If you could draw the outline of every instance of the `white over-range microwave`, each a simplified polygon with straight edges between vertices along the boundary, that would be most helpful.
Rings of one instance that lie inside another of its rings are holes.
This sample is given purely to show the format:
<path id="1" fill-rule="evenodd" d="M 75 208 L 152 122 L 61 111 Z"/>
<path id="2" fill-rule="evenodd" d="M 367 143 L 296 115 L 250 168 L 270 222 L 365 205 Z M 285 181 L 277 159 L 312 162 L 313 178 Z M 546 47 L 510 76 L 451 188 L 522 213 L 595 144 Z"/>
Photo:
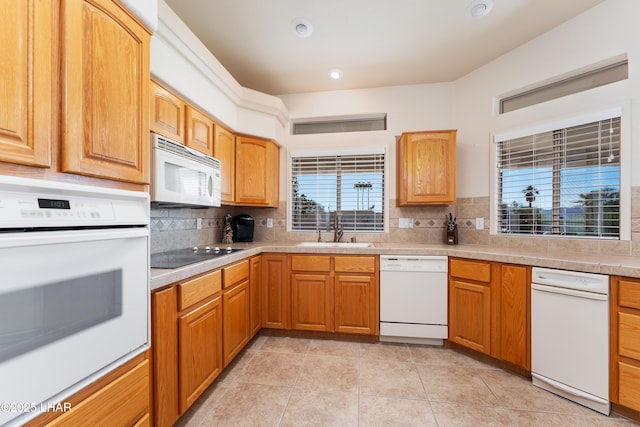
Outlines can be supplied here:
<path id="1" fill-rule="evenodd" d="M 151 201 L 164 206 L 177 206 L 186 205 L 208 207 L 217 207 L 221 205 L 221 180 L 220 161 L 216 159 L 154 133 L 151 133 L 152 159 L 152 171 L 150 191 Z"/>

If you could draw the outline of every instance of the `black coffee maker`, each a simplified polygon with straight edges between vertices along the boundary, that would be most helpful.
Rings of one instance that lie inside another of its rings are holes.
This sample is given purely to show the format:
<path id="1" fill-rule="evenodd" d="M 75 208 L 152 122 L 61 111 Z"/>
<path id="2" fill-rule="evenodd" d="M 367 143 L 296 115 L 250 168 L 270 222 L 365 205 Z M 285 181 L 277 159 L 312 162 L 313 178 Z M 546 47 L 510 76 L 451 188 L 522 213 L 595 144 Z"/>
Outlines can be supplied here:
<path id="1" fill-rule="evenodd" d="M 233 242 L 252 242 L 254 233 L 254 219 L 250 215 L 244 214 L 233 216 L 231 222 L 231 226 L 233 233 Z"/>

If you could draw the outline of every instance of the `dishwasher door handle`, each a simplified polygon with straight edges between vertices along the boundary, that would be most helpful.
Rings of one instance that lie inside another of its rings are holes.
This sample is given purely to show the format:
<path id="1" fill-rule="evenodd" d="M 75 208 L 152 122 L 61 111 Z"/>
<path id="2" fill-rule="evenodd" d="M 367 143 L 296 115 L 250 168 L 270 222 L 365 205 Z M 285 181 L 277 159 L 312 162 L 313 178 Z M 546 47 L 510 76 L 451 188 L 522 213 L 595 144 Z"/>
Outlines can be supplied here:
<path id="1" fill-rule="evenodd" d="M 600 294 L 591 292 L 587 292 L 559 287 L 544 285 L 536 283 L 532 283 L 531 286 L 532 290 L 536 290 L 549 293 L 566 295 L 595 300 L 602 301 L 608 301 L 608 295 Z"/>

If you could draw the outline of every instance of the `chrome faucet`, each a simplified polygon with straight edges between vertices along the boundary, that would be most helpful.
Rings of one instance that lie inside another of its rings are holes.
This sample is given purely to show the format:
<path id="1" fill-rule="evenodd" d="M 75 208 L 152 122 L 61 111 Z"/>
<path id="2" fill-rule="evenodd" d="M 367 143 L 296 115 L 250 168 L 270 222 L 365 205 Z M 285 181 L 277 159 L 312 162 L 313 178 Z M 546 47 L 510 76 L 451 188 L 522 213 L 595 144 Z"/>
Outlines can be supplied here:
<path id="1" fill-rule="evenodd" d="M 343 228 L 342 224 L 340 224 L 339 220 L 338 211 L 334 212 L 334 222 L 333 227 L 334 225 L 334 242 L 339 242 L 343 235 Z"/>

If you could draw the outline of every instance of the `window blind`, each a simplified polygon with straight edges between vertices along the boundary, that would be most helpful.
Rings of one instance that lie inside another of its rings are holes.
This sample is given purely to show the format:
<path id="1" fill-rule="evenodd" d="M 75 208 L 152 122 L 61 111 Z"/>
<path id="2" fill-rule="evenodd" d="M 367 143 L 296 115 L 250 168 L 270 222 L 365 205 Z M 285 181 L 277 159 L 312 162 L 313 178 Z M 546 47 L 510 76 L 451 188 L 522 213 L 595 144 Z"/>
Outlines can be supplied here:
<path id="1" fill-rule="evenodd" d="M 620 238 L 620 117 L 606 119 L 496 142 L 497 222 L 498 233 L 562 235 L 607 238 Z"/>
<path id="2" fill-rule="evenodd" d="M 292 157 L 291 169 L 292 173 L 291 213 L 292 223 L 292 230 L 324 231 L 333 230 L 334 218 L 336 212 L 344 231 L 357 231 L 380 232 L 384 231 L 384 153 L 378 154 L 353 154 Z"/>

